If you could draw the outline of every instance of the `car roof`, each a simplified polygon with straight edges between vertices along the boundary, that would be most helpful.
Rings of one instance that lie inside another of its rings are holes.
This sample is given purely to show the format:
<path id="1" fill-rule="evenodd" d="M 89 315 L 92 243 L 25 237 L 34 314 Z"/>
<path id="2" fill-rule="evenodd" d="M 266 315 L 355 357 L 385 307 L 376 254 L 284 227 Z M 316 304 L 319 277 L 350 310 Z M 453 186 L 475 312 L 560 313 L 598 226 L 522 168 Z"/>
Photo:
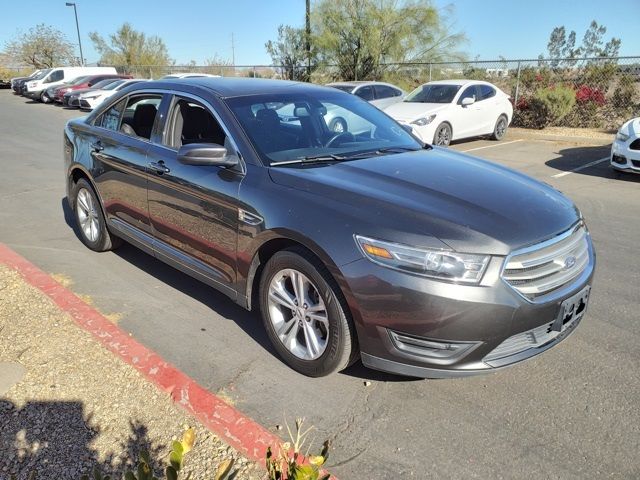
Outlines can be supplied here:
<path id="1" fill-rule="evenodd" d="M 219 96 L 224 98 L 264 94 L 285 93 L 297 90 L 321 90 L 326 91 L 327 87 L 307 83 L 282 80 L 247 78 L 225 77 L 197 77 L 193 78 L 171 79 L 163 79 L 146 82 L 141 82 L 132 86 L 130 92 L 138 90 L 146 90 L 152 88 L 163 89 L 174 89 L 177 87 L 187 87 L 186 91 L 191 87 L 198 87 L 206 89 Z"/>
<path id="2" fill-rule="evenodd" d="M 459 86 L 466 85 L 472 83 L 492 85 L 488 82 L 478 80 L 460 79 L 453 79 L 449 80 L 443 80 L 431 81 L 424 84 L 433 84 L 456 85 L 461 85 Z"/>
<path id="3" fill-rule="evenodd" d="M 390 86 L 395 88 L 399 88 L 392 84 L 386 82 L 374 81 L 342 81 L 338 82 L 332 82 L 325 85 L 333 87 L 338 86 L 351 86 L 356 87 L 354 86 L 371 85 L 381 85 Z"/>

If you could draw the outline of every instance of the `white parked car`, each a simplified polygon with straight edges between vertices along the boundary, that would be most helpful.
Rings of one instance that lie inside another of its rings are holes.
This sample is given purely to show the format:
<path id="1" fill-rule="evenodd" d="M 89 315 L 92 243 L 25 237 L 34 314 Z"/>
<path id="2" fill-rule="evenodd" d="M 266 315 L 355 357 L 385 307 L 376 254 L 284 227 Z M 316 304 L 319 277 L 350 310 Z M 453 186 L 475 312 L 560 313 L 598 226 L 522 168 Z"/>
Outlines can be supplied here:
<path id="1" fill-rule="evenodd" d="M 355 95 L 367 101 L 381 110 L 402 100 L 406 94 L 403 90 L 396 86 L 385 82 L 367 81 L 350 81 L 346 82 L 333 82 L 326 85 Z M 357 123 L 359 119 L 342 110 L 329 108 L 325 116 L 325 120 L 330 130 L 338 133 L 349 131 L 359 130 L 362 126 Z"/>
<path id="2" fill-rule="evenodd" d="M 475 136 L 490 135 L 494 139 L 499 140 L 503 138 L 512 119 L 513 109 L 509 96 L 493 85 L 487 82 L 468 80 L 448 80 L 429 82 L 419 87 L 405 97 L 403 101 L 386 108 L 384 112 L 403 124 L 410 125 L 415 135 L 425 142 L 447 147 L 451 141 Z"/>
<path id="3" fill-rule="evenodd" d="M 640 116 L 625 122 L 618 131 L 612 146 L 610 163 L 612 168 L 620 171 L 636 173 L 640 173 Z"/>
<path id="4" fill-rule="evenodd" d="M 132 79 L 130 80 L 119 80 L 108 85 L 103 89 L 93 90 L 82 93 L 78 97 L 78 105 L 80 109 L 87 110 L 91 110 L 100 104 L 108 98 L 124 88 L 132 84 L 149 80 L 139 79 Z"/>

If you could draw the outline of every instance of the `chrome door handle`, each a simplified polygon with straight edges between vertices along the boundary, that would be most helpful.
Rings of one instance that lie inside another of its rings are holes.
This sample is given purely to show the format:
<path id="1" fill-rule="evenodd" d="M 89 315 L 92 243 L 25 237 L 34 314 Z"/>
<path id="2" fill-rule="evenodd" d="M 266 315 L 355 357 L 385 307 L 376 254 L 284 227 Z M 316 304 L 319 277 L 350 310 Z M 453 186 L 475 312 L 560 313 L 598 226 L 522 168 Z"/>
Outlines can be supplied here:
<path id="1" fill-rule="evenodd" d="M 160 162 L 150 162 L 148 163 L 148 167 L 156 173 L 160 175 L 171 172 L 170 171 L 170 169 L 165 165 L 163 161 L 158 161 Z"/>

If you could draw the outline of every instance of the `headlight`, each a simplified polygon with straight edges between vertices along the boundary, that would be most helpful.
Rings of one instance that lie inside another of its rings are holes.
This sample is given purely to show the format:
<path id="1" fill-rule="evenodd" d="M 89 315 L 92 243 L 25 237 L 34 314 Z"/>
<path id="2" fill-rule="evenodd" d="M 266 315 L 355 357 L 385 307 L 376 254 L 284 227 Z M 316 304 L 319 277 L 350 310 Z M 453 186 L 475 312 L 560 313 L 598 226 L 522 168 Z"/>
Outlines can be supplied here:
<path id="1" fill-rule="evenodd" d="M 92 95 L 79 97 L 82 99 L 95 99 L 100 97 L 101 95 L 99 94 L 97 95 Z"/>
<path id="2" fill-rule="evenodd" d="M 420 118 L 417 119 L 410 123 L 412 124 L 420 126 L 424 126 L 429 124 L 435 119 L 436 115 L 437 114 L 434 114 L 429 116 Z"/>
<path id="3" fill-rule="evenodd" d="M 419 249 L 403 245 L 355 235 L 355 239 L 365 257 L 378 264 L 394 269 L 447 281 L 474 284 L 479 283 L 490 260 L 490 256 L 483 255 L 467 254 L 441 250 Z"/>
<path id="4" fill-rule="evenodd" d="M 629 135 L 622 132 L 618 131 L 616 135 L 616 139 L 625 142 L 623 141 L 627 141 L 630 137 Z"/>

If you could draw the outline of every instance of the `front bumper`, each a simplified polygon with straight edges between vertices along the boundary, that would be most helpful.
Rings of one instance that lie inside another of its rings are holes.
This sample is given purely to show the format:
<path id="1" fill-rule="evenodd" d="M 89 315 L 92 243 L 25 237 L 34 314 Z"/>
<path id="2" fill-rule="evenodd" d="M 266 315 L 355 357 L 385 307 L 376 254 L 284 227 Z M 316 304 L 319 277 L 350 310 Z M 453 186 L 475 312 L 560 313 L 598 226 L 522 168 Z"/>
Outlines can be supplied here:
<path id="1" fill-rule="evenodd" d="M 622 141 L 617 139 L 613 142 L 611 151 L 610 164 L 612 168 L 621 171 L 633 173 L 640 173 L 640 149 L 634 147 L 640 147 L 638 139 L 631 138 L 625 141 Z"/>
<path id="2" fill-rule="evenodd" d="M 500 278 L 503 259 L 494 257 L 480 285 L 472 286 L 451 284 L 388 269 L 363 258 L 340 268 L 350 293 L 348 300 L 358 332 L 363 365 L 376 369 L 403 375 L 425 378 L 446 378 L 487 373 L 520 362 L 544 352 L 569 336 L 583 317 L 584 313 L 560 333 L 548 331 L 558 315 L 563 301 L 579 292 L 592 283 L 595 266 L 595 256 L 589 239 L 589 264 L 577 278 L 541 303 L 528 301 Z M 523 343 L 521 341 L 537 334 L 539 341 Z"/>

